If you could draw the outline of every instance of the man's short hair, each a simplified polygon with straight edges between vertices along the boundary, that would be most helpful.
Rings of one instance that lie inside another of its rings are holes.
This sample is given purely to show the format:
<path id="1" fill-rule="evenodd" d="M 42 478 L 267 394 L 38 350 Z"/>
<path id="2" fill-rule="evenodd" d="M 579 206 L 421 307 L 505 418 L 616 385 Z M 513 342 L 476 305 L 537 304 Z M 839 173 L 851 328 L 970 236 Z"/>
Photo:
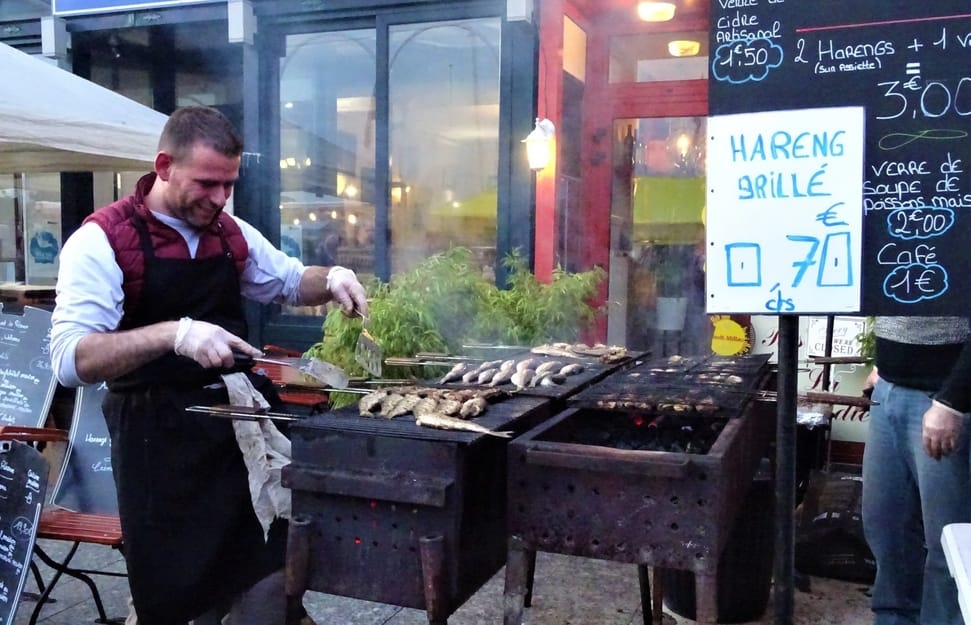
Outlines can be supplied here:
<path id="1" fill-rule="evenodd" d="M 162 131 L 158 146 L 159 151 L 168 152 L 176 162 L 187 157 L 191 148 L 198 144 L 204 145 L 225 156 L 232 157 L 241 156 L 243 149 L 243 141 L 237 129 L 224 114 L 214 108 L 202 106 L 186 106 L 178 109 L 171 114 Z"/>

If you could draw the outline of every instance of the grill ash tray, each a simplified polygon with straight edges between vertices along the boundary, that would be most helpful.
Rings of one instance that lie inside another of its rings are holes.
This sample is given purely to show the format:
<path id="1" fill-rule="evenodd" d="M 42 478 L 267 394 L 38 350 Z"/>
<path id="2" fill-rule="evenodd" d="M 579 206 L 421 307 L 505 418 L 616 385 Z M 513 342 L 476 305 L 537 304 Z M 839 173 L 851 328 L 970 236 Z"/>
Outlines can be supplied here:
<path id="1" fill-rule="evenodd" d="M 356 406 L 310 417 L 290 425 L 293 461 L 283 469 L 283 484 L 292 491 L 292 510 L 287 559 L 288 591 L 296 604 L 306 589 L 428 611 L 429 623 L 441 623 L 499 570 L 506 560 L 505 519 L 507 452 L 509 439 L 469 432 L 432 429 L 416 425 L 413 416 L 390 419 L 358 416 Z M 523 432 L 549 417 L 548 399 L 523 397 L 494 402 L 476 421 L 492 429 Z"/>

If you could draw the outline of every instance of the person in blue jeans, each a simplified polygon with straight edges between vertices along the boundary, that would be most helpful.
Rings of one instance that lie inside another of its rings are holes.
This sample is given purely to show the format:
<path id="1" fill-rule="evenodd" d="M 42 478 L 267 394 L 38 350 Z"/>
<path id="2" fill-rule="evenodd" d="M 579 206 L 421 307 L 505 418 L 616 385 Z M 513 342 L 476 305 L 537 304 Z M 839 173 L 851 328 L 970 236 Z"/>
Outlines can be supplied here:
<path id="1" fill-rule="evenodd" d="M 871 594 L 875 625 L 963 625 L 956 586 L 948 571 L 941 541 L 942 528 L 949 523 L 971 522 L 971 470 L 969 466 L 969 435 L 964 423 L 971 405 L 971 352 L 968 321 L 962 317 L 876 317 L 874 324 L 876 340 L 876 364 L 866 383 L 873 390 L 863 467 L 863 522 L 866 539 L 876 559 L 877 571 Z"/>

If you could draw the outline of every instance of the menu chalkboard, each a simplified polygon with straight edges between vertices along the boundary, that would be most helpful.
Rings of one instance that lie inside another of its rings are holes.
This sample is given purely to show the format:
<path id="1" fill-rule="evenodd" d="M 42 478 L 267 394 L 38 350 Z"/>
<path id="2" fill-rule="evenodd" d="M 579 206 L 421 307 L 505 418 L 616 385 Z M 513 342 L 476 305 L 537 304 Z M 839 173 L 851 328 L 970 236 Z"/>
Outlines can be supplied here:
<path id="1" fill-rule="evenodd" d="M 21 314 L 0 313 L 0 425 L 43 426 L 52 402 L 56 383 L 50 360 L 50 349 L 51 311 L 26 306 Z"/>
<path id="2" fill-rule="evenodd" d="M 102 401 L 107 391 L 107 383 L 80 386 L 77 390 L 69 437 L 69 444 L 52 495 L 52 503 L 60 507 L 77 512 L 110 515 L 119 513 L 110 452 L 110 437 L 102 410 Z"/>
<path id="3" fill-rule="evenodd" d="M 18 602 L 27 574 L 36 535 L 36 530 L 45 496 L 48 466 L 46 461 L 36 449 L 24 443 L 3 440 L 0 444 L 0 621 L 6 625 L 12 623 L 16 614 Z"/>
<path id="4" fill-rule="evenodd" d="M 862 277 L 861 312 L 868 314 L 965 314 L 968 307 L 960 293 L 969 291 L 964 269 L 971 265 L 971 213 L 971 161 L 967 154 L 971 101 L 971 9 L 965 0 L 858 2 L 824 0 L 713 0 L 709 89 L 711 115 L 857 105 L 865 109 Z M 774 137 L 764 138 L 771 151 Z"/>

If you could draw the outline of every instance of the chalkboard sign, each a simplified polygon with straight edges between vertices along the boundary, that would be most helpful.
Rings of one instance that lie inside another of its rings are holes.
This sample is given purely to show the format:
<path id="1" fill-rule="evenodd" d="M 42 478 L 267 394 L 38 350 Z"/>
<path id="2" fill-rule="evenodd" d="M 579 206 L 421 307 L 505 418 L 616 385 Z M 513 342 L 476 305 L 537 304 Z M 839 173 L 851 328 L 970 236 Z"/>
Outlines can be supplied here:
<path id="1" fill-rule="evenodd" d="M 56 383 L 50 360 L 50 348 L 51 312 L 33 307 L 24 307 L 23 314 L 0 313 L 0 425 L 43 426 L 52 402 Z"/>
<path id="2" fill-rule="evenodd" d="M 8 625 L 14 621 L 18 603 L 28 571 L 38 524 L 46 492 L 47 462 L 37 450 L 21 442 L 2 441 L 0 445 L 0 622 Z"/>
<path id="3" fill-rule="evenodd" d="M 112 515 L 119 513 L 110 452 L 110 438 L 102 410 L 102 401 L 107 391 L 107 383 L 80 386 L 77 390 L 69 437 L 69 444 L 52 495 L 52 503 L 60 507 L 77 512 Z"/>
<path id="4" fill-rule="evenodd" d="M 966 314 L 967 267 L 971 266 L 971 184 L 968 129 L 971 118 L 971 10 L 965 0 L 854 2 L 824 0 L 713 0 L 709 89 L 711 115 L 812 108 L 863 106 L 867 114 L 863 189 L 862 312 L 869 314 Z M 709 158 L 709 170 L 721 166 Z"/>

